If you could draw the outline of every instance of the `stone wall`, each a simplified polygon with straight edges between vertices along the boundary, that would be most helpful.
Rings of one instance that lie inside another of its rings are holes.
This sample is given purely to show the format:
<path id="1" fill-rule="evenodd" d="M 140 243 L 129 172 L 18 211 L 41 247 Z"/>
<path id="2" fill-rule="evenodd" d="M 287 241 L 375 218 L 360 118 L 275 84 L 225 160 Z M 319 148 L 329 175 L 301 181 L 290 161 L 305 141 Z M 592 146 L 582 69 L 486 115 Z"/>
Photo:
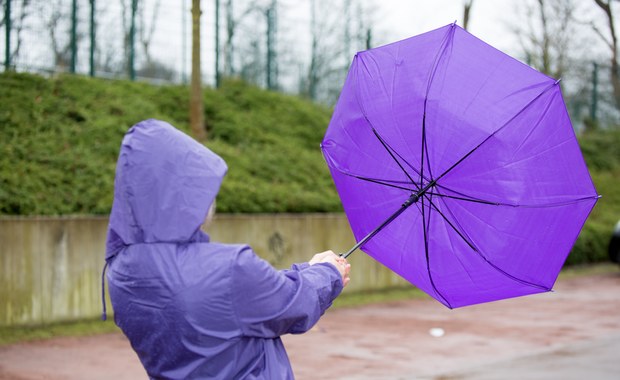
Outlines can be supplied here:
<path id="1" fill-rule="evenodd" d="M 101 312 L 101 279 L 108 217 L 78 217 L 10 217 L 0 218 L 0 326 L 32 324 L 39 324 L 98 316 Z M 278 268 L 285 268 L 296 262 L 307 261 L 314 253 L 330 249 L 340 253 L 348 250 L 355 243 L 345 216 L 341 214 L 285 214 L 263 215 L 221 215 L 216 216 L 209 232 L 213 241 L 232 243 L 248 243 L 262 257 Z M 346 292 L 385 288 L 402 285 L 407 283 L 359 250 L 350 257 L 352 268 L 352 280 Z"/>

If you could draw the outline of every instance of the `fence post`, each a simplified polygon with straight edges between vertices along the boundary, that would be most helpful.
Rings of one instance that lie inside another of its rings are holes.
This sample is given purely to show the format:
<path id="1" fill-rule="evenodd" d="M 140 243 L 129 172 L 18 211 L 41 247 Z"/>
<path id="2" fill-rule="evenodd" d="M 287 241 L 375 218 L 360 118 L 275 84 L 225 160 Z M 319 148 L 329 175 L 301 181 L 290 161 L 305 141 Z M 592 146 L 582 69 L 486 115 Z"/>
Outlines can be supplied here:
<path id="1" fill-rule="evenodd" d="M 89 65 L 89 75 L 94 78 L 95 74 L 95 64 L 94 60 L 95 50 L 95 41 L 96 31 L 95 20 L 95 16 L 96 0 L 90 0 L 90 42 Z"/>
<path id="2" fill-rule="evenodd" d="M 76 70 L 77 50 L 77 0 L 72 0 L 71 27 L 71 55 L 70 72 L 75 74 Z"/>
<path id="3" fill-rule="evenodd" d="M 129 66 L 129 72 L 130 80 L 134 81 L 136 77 L 135 68 L 135 18 L 137 10 L 137 4 L 138 0 L 132 0 L 131 7 L 131 11 L 130 38 L 130 43 Z"/>
<path id="4" fill-rule="evenodd" d="M 591 107 L 590 110 L 590 118 L 594 123 L 597 119 L 597 114 L 596 116 L 597 111 L 598 95 L 598 64 L 595 62 L 593 62 L 592 81 Z"/>
<path id="5" fill-rule="evenodd" d="M 181 35 L 182 37 L 181 42 L 182 46 L 181 47 L 182 51 L 181 56 L 182 56 L 181 73 L 181 77 L 183 85 L 188 83 L 187 66 L 186 60 L 187 56 L 187 45 L 186 41 L 187 39 L 186 35 L 187 27 L 187 12 L 186 5 L 187 1 L 183 0 L 181 3 L 182 12 L 182 30 Z"/>
<path id="6" fill-rule="evenodd" d="M 220 88 L 220 23 L 219 25 L 220 17 L 220 0 L 215 0 L 215 12 L 216 10 L 215 17 L 215 84 L 216 88 Z"/>
<path id="7" fill-rule="evenodd" d="M 5 71 L 9 70 L 11 65 L 10 58 L 11 53 L 10 50 L 10 41 L 11 19 L 11 9 L 10 5 L 12 0 L 5 0 L 5 28 L 6 26 L 5 33 Z"/>
<path id="8" fill-rule="evenodd" d="M 266 66 L 267 74 L 267 88 L 271 90 L 277 90 L 277 77 L 276 54 L 275 46 L 276 42 L 276 28 L 277 16 L 276 9 L 277 5 L 276 0 L 272 0 L 272 2 L 266 13 L 267 19 L 267 62 Z"/>

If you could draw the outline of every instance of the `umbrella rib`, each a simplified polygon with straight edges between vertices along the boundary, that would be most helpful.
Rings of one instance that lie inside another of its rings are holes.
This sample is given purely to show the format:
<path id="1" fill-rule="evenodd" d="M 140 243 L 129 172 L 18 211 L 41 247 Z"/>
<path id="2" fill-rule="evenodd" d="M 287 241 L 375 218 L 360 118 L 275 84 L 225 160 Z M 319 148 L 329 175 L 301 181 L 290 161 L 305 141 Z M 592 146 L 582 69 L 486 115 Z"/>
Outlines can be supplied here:
<path id="1" fill-rule="evenodd" d="M 551 289 L 545 286 L 530 282 L 519 278 L 507 272 L 496 265 L 491 261 L 475 246 L 473 242 L 470 243 L 463 235 L 438 208 L 429 198 L 429 202 L 434 210 L 435 209 L 450 226 L 465 242 L 476 253 L 489 265 L 502 274 L 511 279 L 522 284 L 540 289 L 547 291 L 550 291 Z M 446 206 L 449 211 L 449 207 L 446 204 Z"/>
<path id="2" fill-rule="evenodd" d="M 428 152 L 428 145 L 426 141 L 426 99 L 425 102 L 424 118 L 423 123 L 423 157 L 425 152 L 426 156 L 426 157 L 429 175 L 432 181 L 433 177 L 430 161 L 430 156 Z"/>
<path id="3" fill-rule="evenodd" d="M 417 189 L 412 189 L 407 187 L 395 185 L 387 182 L 384 182 L 384 180 L 379 180 L 371 178 L 359 176 L 352 174 L 346 173 L 342 173 L 346 175 L 365 181 L 382 185 L 388 187 L 390 187 L 408 191 L 413 192 Z"/>
<path id="4" fill-rule="evenodd" d="M 426 260 L 427 272 L 431 285 L 434 290 L 439 297 L 444 300 L 445 304 L 451 309 L 453 308 L 450 303 L 437 288 L 434 282 L 430 267 L 430 262 L 428 242 L 428 230 L 430 226 L 430 208 L 428 215 L 428 225 L 426 219 L 426 216 L 424 210 L 425 209 L 424 200 L 427 197 L 422 197 L 421 201 L 422 223 L 423 227 L 424 247 Z"/>
<path id="5" fill-rule="evenodd" d="M 425 96 L 425 105 L 429 94 L 431 85 L 433 81 L 435 74 L 439 65 L 439 62 L 448 45 L 449 38 L 453 38 L 455 30 L 456 22 L 454 22 L 451 26 L 443 40 L 439 50 L 434 60 L 433 67 L 428 79 L 428 81 Z"/>
<path id="6" fill-rule="evenodd" d="M 398 165 L 407 177 L 416 187 L 415 182 L 401 164 L 395 157 L 387 144 L 381 137 L 376 130 L 369 119 L 365 108 L 359 98 L 357 90 L 355 94 L 357 102 L 364 117 L 366 121 L 367 121 L 373 132 L 390 155 L 392 158 Z M 360 59 L 361 63 L 365 65 L 364 61 Z M 356 69 L 359 70 L 359 66 L 356 66 Z M 413 167 L 408 163 L 406 164 L 411 167 Z M 360 88 L 356 86 L 358 90 Z M 356 54 L 356 59 L 358 57 Z"/>
<path id="7" fill-rule="evenodd" d="M 535 205 L 537 204 L 530 205 L 526 204 L 514 205 L 508 205 L 513 207 L 534 208 L 545 208 L 560 207 L 576 203 L 582 202 L 587 200 L 598 199 L 602 196 L 599 195 L 589 196 L 560 202 L 541 204 Z"/>
<path id="8" fill-rule="evenodd" d="M 437 184 L 437 190 L 439 193 L 439 188 L 443 188 L 450 192 L 460 195 L 461 197 L 446 195 L 448 194 L 440 193 L 437 195 L 444 197 L 462 200 L 485 204 L 496 205 L 501 205 L 508 206 L 517 207 L 518 205 L 499 202 L 491 201 L 480 198 L 474 197 L 470 195 L 463 193 L 441 184 Z"/>
<path id="9" fill-rule="evenodd" d="M 417 174 L 421 175 L 421 172 L 410 163 L 400 154 L 393 148 L 384 140 L 383 140 L 386 145 L 391 149 L 393 153 L 397 156 L 410 168 Z M 431 179 L 427 178 L 428 177 L 423 177 L 424 180 L 427 180 L 427 182 L 431 182 Z M 422 182 L 423 181 L 419 182 L 422 183 Z"/>
<path id="10" fill-rule="evenodd" d="M 473 153 L 485 143 L 503 129 L 511 122 L 517 117 L 521 114 L 527 109 L 537 100 L 550 89 L 558 85 L 559 81 L 555 81 L 546 87 L 535 97 L 531 100 L 522 108 L 511 118 L 507 121 L 500 127 L 494 131 L 466 154 L 441 174 L 436 180 L 437 181 L 446 175 Z"/>
<path id="11" fill-rule="evenodd" d="M 453 38 L 456 24 L 454 22 L 442 41 L 442 44 L 435 58 L 431 72 L 428 79 L 426 91 L 424 99 L 422 123 L 422 135 L 421 158 L 420 183 L 425 179 L 424 174 L 424 157 L 426 152 L 427 157 L 426 157 L 431 179 L 432 181 L 432 175 L 430 161 L 428 155 L 428 148 L 426 142 L 426 125 L 427 103 L 430 90 L 433 80 L 438 68 L 440 60 L 448 45 L 448 41 Z"/>
<path id="12" fill-rule="evenodd" d="M 422 133 L 421 154 L 421 158 L 420 179 L 420 183 L 422 183 L 424 176 L 424 162 L 426 139 L 426 108 L 427 100 L 425 97 L 424 103 L 424 107 L 422 123 Z"/>
<path id="13" fill-rule="evenodd" d="M 392 152 L 393 148 L 391 148 L 379 134 L 374 127 L 371 126 L 373 132 L 382 145 L 388 153 L 397 164 L 403 172 L 411 182 L 413 184 L 418 188 L 419 188 L 416 184 L 416 183 L 413 179 L 405 169 L 400 162 L 394 155 Z"/>
<path id="14" fill-rule="evenodd" d="M 450 198 L 452 199 L 461 200 L 469 202 L 485 204 L 498 206 L 501 205 L 509 205 L 500 203 L 487 201 L 478 199 L 453 196 L 444 194 L 431 192 L 427 192 L 427 194 L 434 195 L 440 197 Z"/>
<path id="15" fill-rule="evenodd" d="M 437 189 L 438 193 L 430 192 L 427 193 L 441 197 L 471 202 L 491 205 L 496 206 L 516 207 L 531 208 L 546 208 L 559 207 L 581 202 L 583 201 L 600 198 L 600 196 L 596 195 L 577 198 L 559 202 L 535 204 L 519 204 L 502 202 L 498 202 L 486 200 L 480 198 L 476 198 L 449 188 L 444 185 L 437 184 L 437 188 L 443 188 L 451 192 L 461 195 L 462 197 L 455 196 L 442 193 Z"/>
<path id="16" fill-rule="evenodd" d="M 455 227 L 453 223 L 443 214 L 433 202 L 429 200 L 429 202 L 432 208 L 436 210 L 449 225 L 461 238 L 472 250 L 478 253 L 479 253 L 479 251 L 475 245 L 467 239 L 459 229 Z"/>
<path id="17" fill-rule="evenodd" d="M 408 184 L 411 182 L 405 181 L 400 181 L 388 179 L 382 179 L 366 177 L 352 173 L 342 168 L 335 162 L 331 158 L 328 153 L 326 156 L 326 161 L 328 161 L 328 166 L 336 170 L 344 175 L 354 178 L 383 185 L 389 187 L 397 188 L 405 191 L 412 192 L 420 189 L 416 184 L 416 189 L 412 189 L 404 186 L 399 186 L 395 184 Z"/>
<path id="18" fill-rule="evenodd" d="M 476 203 L 486 204 L 496 206 L 518 207 L 527 208 L 547 208 L 560 207 L 581 202 L 588 200 L 597 199 L 601 197 L 597 195 L 592 196 L 582 197 L 561 202 L 548 203 L 538 204 L 514 204 L 498 202 L 487 201 L 473 198 L 467 198 L 452 196 L 444 194 L 439 193 L 427 192 L 427 194 L 435 195 L 441 197 L 459 200 Z"/>

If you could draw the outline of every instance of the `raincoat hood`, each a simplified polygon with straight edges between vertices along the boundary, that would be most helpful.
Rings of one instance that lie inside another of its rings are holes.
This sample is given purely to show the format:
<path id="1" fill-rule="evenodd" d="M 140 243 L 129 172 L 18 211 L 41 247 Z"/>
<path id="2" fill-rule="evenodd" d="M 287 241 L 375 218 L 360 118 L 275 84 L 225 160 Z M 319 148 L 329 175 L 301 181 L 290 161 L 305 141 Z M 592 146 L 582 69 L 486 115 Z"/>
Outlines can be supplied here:
<path id="1" fill-rule="evenodd" d="M 149 119 L 134 125 L 126 134 L 122 142 L 116 170 L 114 199 L 111 213 L 106 246 L 106 260 L 114 256 L 122 248 L 133 244 L 170 242 L 175 243 L 202 240 L 207 236 L 199 230 L 218 192 L 227 170 L 226 162 L 217 155 L 187 135 L 165 122 L 159 120 Z"/>

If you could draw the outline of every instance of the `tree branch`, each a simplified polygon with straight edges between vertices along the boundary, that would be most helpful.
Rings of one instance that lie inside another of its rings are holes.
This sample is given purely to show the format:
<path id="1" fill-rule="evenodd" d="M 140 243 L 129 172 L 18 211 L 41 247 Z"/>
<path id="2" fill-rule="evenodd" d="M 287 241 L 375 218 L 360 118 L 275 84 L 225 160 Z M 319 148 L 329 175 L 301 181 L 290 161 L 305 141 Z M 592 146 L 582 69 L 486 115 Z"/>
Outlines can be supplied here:
<path id="1" fill-rule="evenodd" d="M 612 42 L 608 40 L 600 30 L 594 23 L 595 22 L 591 22 L 590 25 L 595 33 L 597 34 L 610 49 L 613 50 L 613 46 Z"/>

